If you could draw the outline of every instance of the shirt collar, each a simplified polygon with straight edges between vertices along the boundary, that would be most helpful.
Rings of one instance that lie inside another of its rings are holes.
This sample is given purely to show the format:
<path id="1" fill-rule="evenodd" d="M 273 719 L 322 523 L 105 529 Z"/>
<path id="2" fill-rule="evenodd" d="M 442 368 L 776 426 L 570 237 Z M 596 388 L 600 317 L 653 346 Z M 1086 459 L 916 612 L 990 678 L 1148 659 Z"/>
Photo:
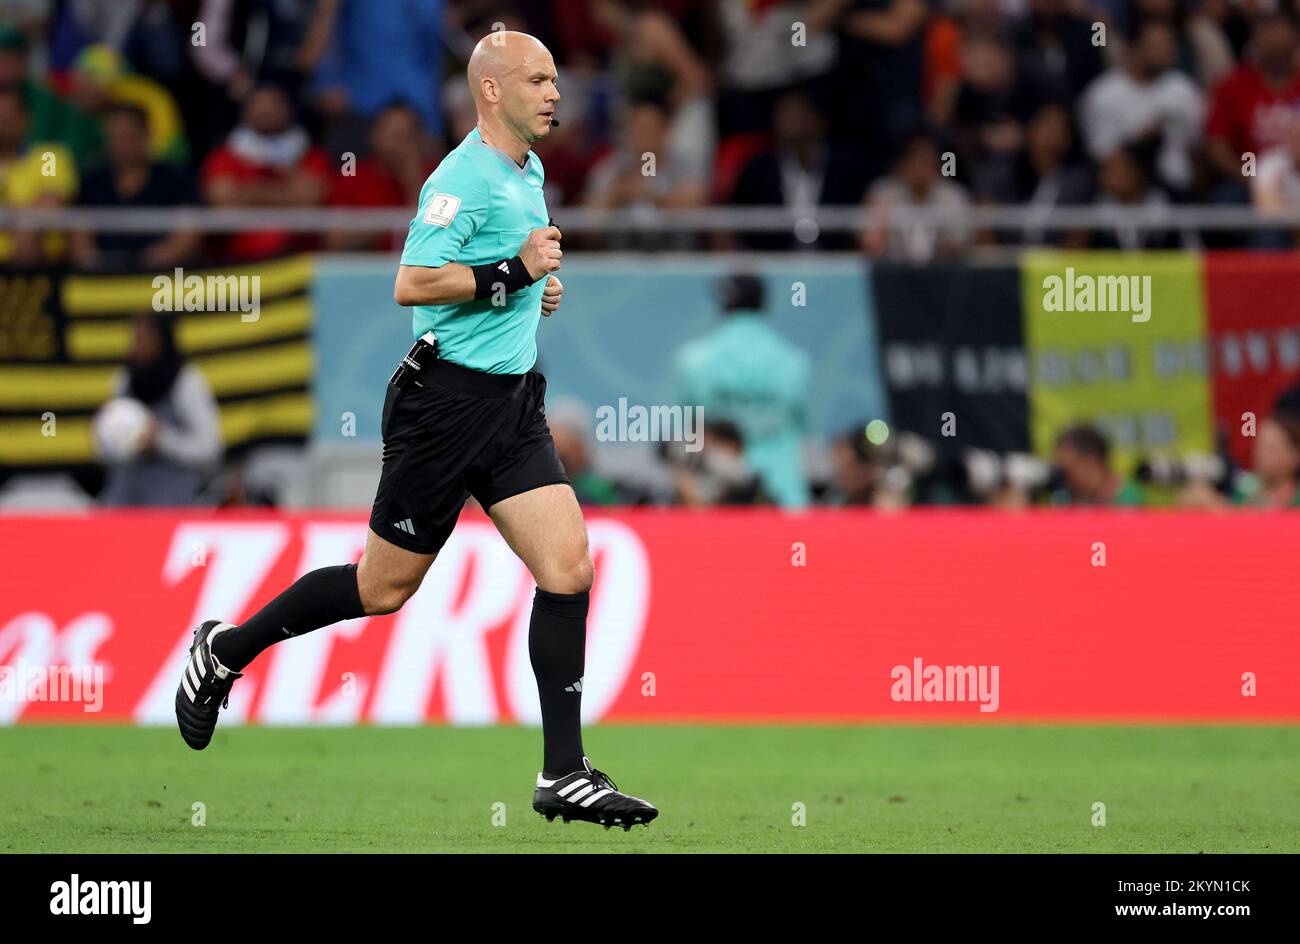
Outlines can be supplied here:
<path id="1" fill-rule="evenodd" d="M 509 155 L 497 147 L 487 144 L 482 138 L 477 125 L 468 134 L 466 140 L 471 140 L 492 152 L 513 171 L 520 176 L 525 176 L 534 158 L 533 152 L 529 150 L 526 156 L 524 166 L 520 165 Z"/>

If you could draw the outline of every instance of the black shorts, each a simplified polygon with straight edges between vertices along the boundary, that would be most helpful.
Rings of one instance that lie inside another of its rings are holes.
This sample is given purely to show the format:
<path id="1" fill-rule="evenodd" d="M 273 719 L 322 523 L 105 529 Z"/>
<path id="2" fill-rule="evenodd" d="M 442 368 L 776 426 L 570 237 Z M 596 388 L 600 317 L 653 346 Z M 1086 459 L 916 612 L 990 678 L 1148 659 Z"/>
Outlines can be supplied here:
<path id="1" fill-rule="evenodd" d="M 537 370 L 515 375 L 491 374 L 466 368 L 443 360 L 433 360 L 420 373 L 419 383 L 412 381 L 400 388 L 389 382 L 382 416 L 383 458 L 382 470 L 369 527 L 389 542 L 418 553 L 436 553 L 446 541 L 468 496 L 472 494 L 485 510 L 503 499 L 549 484 L 569 483 L 549 432 L 544 411 L 545 377 Z"/>

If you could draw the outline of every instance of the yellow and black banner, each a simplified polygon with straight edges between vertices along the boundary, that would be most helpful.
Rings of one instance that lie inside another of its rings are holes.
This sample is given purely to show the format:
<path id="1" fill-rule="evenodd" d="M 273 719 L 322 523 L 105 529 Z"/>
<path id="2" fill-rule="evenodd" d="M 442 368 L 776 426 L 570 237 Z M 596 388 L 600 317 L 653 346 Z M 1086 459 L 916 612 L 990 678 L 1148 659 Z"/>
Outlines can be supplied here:
<path id="1" fill-rule="evenodd" d="M 243 265 L 121 275 L 87 275 L 45 270 L 0 270 L 0 467 L 46 467 L 83 465 L 95 461 L 90 432 L 91 417 L 111 397 L 114 372 L 125 363 L 132 339 L 131 317 L 142 311 L 170 311 L 175 314 L 178 348 L 204 375 L 218 401 L 225 447 L 229 454 L 268 441 L 306 441 L 313 423 L 312 392 L 313 371 L 311 285 L 313 266 L 311 256 L 301 255 Z"/>

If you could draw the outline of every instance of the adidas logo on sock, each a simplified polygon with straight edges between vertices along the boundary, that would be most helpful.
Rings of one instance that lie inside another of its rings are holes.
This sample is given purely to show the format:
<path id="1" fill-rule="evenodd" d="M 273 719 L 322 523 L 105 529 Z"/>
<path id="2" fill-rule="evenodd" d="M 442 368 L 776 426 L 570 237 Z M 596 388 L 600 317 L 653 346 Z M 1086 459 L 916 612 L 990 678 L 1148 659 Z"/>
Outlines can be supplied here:
<path id="1" fill-rule="evenodd" d="M 582 678 L 571 685 L 564 688 L 564 691 L 569 692 L 582 693 Z"/>

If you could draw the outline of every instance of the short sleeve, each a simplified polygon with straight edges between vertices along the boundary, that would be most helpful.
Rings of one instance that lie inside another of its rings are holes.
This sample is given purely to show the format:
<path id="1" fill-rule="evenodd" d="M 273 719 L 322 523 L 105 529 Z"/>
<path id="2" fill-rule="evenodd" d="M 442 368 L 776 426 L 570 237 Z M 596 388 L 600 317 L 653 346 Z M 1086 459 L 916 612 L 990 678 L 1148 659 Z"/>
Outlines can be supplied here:
<path id="1" fill-rule="evenodd" d="M 422 188 L 416 216 L 411 221 L 401 259 L 401 264 L 435 267 L 457 260 L 465 244 L 483 225 L 487 217 L 489 197 L 483 181 L 475 178 L 470 168 L 458 162 L 445 162 L 431 175 Z"/>

